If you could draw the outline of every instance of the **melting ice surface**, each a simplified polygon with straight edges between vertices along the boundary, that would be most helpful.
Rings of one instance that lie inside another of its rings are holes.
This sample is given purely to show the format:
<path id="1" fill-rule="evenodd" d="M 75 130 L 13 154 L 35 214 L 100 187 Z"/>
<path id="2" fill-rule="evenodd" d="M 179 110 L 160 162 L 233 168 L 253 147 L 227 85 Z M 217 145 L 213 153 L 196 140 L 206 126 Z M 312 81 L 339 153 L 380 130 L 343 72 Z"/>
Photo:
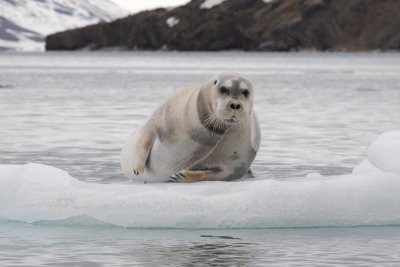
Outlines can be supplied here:
<path id="1" fill-rule="evenodd" d="M 63 171 L 54 167 L 38 164 L 16 165 L 0 165 L 0 217 L 6 220 L 42 223 L 87 224 L 109 224 L 125 227 L 154 228 L 252 228 L 377 225 L 389 225 L 400 224 L 400 130 L 382 134 L 369 146 L 368 158 L 354 169 L 351 174 L 325 177 L 315 173 L 303 178 L 284 180 L 265 179 L 245 180 L 234 182 L 207 182 L 191 184 L 98 184 L 79 181 Z"/>

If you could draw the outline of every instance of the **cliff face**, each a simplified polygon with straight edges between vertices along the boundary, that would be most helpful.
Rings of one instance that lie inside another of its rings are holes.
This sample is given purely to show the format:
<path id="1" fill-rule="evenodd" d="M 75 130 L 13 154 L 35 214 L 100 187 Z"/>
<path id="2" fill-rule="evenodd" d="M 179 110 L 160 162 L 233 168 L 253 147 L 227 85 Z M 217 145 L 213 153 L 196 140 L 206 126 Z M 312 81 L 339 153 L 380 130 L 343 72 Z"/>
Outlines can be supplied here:
<path id="1" fill-rule="evenodd" d="M 163 49 L 189 51 L 194 50 L 202 50 L 206 51 L 238 49 L 243 50 L 287 51 L 308 50 L 360 51 L 367 50 L 400 50 L 400 15 L 400 1 L 396 0 L 278 0 L 271 1 L 253 0 L 227 0 L 218 5 L 208 8 L 201 8 L 205 0 L 193 0 L 186 5 L 172 9 L 158 9 L 139 13 L 113 22 L 99 24 L 54 34 L 46 37 L 46 50 L 73 50 L 82 49 L 95 50 L 99 49 L 148 50 L 156 50 Z"/>

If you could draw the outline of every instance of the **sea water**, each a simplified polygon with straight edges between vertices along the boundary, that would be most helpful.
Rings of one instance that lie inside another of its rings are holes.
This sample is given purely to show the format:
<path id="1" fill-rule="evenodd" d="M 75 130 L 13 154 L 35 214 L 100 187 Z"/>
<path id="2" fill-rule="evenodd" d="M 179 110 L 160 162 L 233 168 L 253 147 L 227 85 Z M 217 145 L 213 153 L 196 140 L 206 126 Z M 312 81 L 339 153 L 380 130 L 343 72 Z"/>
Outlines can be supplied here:
<path id="1" fill-rule="evenodd" d="M 86 266 L 179 265 L 190 266 L 341 265 L 397 265 L 400 260 L 396 255 L 400 247 L 397 226 L 383 226 L 400 222 L 398 176 L 381 174 L 385 171 L 398 172 L 390 157 L 380 154 L 371 146 L 371 155 L 367 155 L 367 147 L 380 133 L 400 129 L 400 55 L 389 53 L 355 54 L 286 53 L 279 54 L 234 52 L 212 53 L 137 52 L 95 53 L 0 54 L 0 175 L 3 179 L 0 200 L 0 266 Z M 125 138 L 144 121 L 146 117 L 163 98 L 180 88 L 206 81 L 223 70 L 239 72 L 253 82 L 255 89 L 255 108 L 262 127 L 262 143 L 253 167 L 256 180 L 230 183 L 205 183 L 197 185 L 133 185 L 124 178 L 119 166 L 119 152 Z M 354 170 L 366 157 L 379 167 L 379 172 L 365 162 Z M 380 147 L 395 147 L 392 142 L 382 144 L 375 142 Z"/>

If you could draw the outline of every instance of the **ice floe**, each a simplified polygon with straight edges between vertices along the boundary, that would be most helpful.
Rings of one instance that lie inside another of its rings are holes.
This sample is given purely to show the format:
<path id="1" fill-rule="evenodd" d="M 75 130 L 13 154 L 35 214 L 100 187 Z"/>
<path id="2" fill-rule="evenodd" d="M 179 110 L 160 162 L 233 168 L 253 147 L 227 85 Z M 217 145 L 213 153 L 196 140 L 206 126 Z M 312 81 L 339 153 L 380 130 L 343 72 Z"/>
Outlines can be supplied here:
<path id="1" fill-rule="evenodd" d="M 138 184 L 101 184 L 82 182 L 72 177 L 65 171 L 49 166 L 37 164 L 15 165 L 0 165 L 0 219 L 7 220 L 47 224 L 86 224 L 93 225 L 110 224 L 123 227 L 207 228 L 251 228 L 376 225 L 387 225 L 400 224 L 400 131 L 382 134 L 369 146 L 368 158 L 355 168 L 351 174 L 325 177 L 316 173 L 300 178 L 280 180 L 270 179 L 259 179 L 234 182 L 206 182 L 191 184 L 178 183 Z"/>

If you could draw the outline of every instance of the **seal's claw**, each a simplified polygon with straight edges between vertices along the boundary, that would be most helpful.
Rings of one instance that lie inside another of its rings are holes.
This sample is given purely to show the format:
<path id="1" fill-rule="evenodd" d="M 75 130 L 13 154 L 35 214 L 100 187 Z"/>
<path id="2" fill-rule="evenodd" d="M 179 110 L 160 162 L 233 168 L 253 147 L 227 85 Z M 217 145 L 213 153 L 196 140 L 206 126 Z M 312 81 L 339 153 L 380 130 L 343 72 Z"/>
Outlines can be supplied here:
<path id="1" fill-rule="evenodd" d="M 136 165 L 133 170 L 133 171 L 135 175 L 139 175 L 143 173 L 144 171 L 144 165 L 139 165 L 141 164 L 137 165 Z"/>
<path id="2" fill-rule="evenodd" d="M 179 173 L 176 173 L 172 175 L 169 177 L 171 182 L 180 182 L 185 181 L 185 175 L 181 172 L 177 172 Z"/>
<path id="3" fill-rule="evenodd" d="M 169 178 L 169 181 L 167 182 L 175 182 L 173 183 L 179 182 L 178 177 L 174 174 L 175 175 L 171 175 Z"/>

